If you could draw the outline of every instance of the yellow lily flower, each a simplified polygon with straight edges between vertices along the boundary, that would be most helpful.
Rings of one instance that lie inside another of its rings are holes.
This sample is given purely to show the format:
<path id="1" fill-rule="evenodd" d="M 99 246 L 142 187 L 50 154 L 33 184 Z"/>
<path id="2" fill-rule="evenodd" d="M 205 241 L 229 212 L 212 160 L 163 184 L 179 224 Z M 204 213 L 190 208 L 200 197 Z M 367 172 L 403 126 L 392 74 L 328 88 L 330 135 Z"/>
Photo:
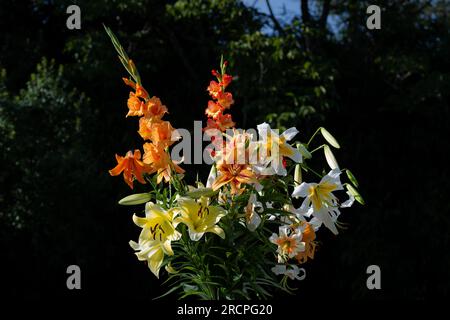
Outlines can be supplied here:
<path id="1" fill-rule="evenodd" d="M 174 219 L 174 224 L 175 228 L 179 223 L 185 224 L 189 229 L 190 240 L 197 241 L 202 238 L 203 234 L 209 232 L 214 233 L 224 239 L 225 238 L 225 234 L 222 228 L 217 225 L 221 218 L 226 215 L 226 211 L 221 206 L 209 206 L 208 201 L 206 197 L 202 197 L 197 201 L 190 198 L 178 198 L 178 207 L 173 209 L 179 216 Z"/>
<path id="2" fill-rule="evenodd" d="M 171 210 L 165 211 L 162 207 L 152 202 L 148 202 L 145 208 L 145 212 L 146 216 L 144 218 L 133 215 L 133 220 L 137 226 L 143 228 L 140 237 L 146 240 L 151 240 L 163 242 L 170 241 L 178 240 L 180 238 L 181 234 L 177 231 L 172 223 L 174 215 L 174 212 Z M 171 247 L 167 252 L 172 252 Z"/>
<path id="3" fill-rule="evenodd" d="M 133 214 L 133 220 L 136 225 L 142 228 L 138 243 L 130 240 L 130 245 L 135 251 L 139 251 L 135 253 L 140 261 L 147 261 L 150 269 L 157 277 L 164 258 L 164 254 L 173 255 L 173 251 L 171 245 L 171 241 L 176 241 L 182 236 L 175 228 L 173 221 L 174 213 L 172 209 L 167 211 L 152 202 L 147 202 L 145 209 L 146 217 L 139 217 Z"/>
<path id="4" fill-rule="evenodd" d="M 129 242 L 130 246 L 137 252 L 135 253 L 139 261 L 147 261 L 148 266 L 151 271 L 155 276 L 159 278 L 159 271 L 163 262 L 164 258 L 164 252 L 163 245 L 160 241 L 146 240 L 140 237 L 139 239 L 139 243 L 132 241 Z"/>

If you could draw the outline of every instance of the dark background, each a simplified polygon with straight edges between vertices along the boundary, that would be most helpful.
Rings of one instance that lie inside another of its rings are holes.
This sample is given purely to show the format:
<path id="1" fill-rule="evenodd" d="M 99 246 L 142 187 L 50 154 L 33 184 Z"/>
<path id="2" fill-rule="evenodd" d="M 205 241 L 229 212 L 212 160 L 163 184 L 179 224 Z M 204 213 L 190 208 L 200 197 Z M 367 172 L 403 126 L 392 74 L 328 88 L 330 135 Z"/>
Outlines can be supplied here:
<path id="1" fill-rule="evenodd" d="M 308 278 L 300 284 L 299 296 L 308 299 L 428 299 L 449 296 L 449 245 L 448 120 L 450 83 L 449 16 L 450 2 L 440 1 L 298 1 L 300 15 L 289 19 L 264 13 L 233 0 L 212 1 L 184 0 L 170 2 L 143 0 L 119 1 L 18 1 L 0 1 L 0 283 L 2 294 L 10 298 L 93 297 L 122 297 L 151 299 L 162 292 L 159 281 L 134 256 L 127 242 L 138 237 L 139 230 L 130 219 L 134 208 L 117 206 L 117 200 L 131 192 L 121 178 L 111 178 L 107 171 L 115 165 L 114 154 L 141 147 L 136 118 L 125 119 L 128 90 L 120 80 L 125 73 L 101 24 L 111 27 L 139 68 L 145 86 L 151 94 L 158 95 L 170 110 L 169 120 L 178 128 L 192 128 L 194 120 L 203 120 L 208 97 L 205 89 L 222 53 L 230 63 L 230 71 L 236 78 L 230 88 L 236 100 L 232 112 L 238 127 L 251 128 L 265 120 L 281 128 L 296 125 L 305 141 L 318 126 L 324 126 L 337 137 L 342 147 L 336 154 L 341 166 L 351 168 L 359 181 L 366 205 L 345 210 L 342 217 L 348 228 L 337 237 L 321 231 L 322 244 L 315 260 L 307 265 Z M 80 265 L 82 272 L 82 291 L 66 290 L 66 267 L 72 264 Z M 366 287 L 366 267 L 372 264 L 380 265 L 382 275 L 382 290 L 369 291 Z M 368 30 L 366 9 L 369 4 L 378 4 L 382 9 L 382 30 Z M 66 9 L 72 3 L 81 7 L 82 30 L 68 30 Z M 198 171 L 204 178 L 207 173 L 202 166 L 184 166 L 193 178 Z"/>

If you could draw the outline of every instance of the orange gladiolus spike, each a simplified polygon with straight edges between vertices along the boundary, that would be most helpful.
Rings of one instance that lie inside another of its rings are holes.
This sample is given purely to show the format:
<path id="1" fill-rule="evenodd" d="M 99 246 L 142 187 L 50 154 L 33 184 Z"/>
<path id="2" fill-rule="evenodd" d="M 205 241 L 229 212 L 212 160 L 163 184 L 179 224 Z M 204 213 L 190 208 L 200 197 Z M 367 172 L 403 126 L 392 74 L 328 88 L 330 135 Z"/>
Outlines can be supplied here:
<path id="1" fill-rule="evenodd" d="M 208 116 L 207 125 L 203 130 L 206 132 L 215 132 L 212 130 L 219 130 L 223 132 L 230 128 L 234 128 L 235 124 L 232 119 L 230 114 L 223 114 L 224 110 L 230 108 L 234 102 L 232 94 L 228 92 L 225 92 L 225 88 L 232 82 L 232 76 L 224 73 L 227 62 L 224 62 L 221 66 L 223 74 L 221 74 L 216 70 L 212 70 L 212 75 L 216 77 L 219 82 L 215 81 L 210 81 L 207 91 L 214 101 L 209 101 L 205 113 Z"/>

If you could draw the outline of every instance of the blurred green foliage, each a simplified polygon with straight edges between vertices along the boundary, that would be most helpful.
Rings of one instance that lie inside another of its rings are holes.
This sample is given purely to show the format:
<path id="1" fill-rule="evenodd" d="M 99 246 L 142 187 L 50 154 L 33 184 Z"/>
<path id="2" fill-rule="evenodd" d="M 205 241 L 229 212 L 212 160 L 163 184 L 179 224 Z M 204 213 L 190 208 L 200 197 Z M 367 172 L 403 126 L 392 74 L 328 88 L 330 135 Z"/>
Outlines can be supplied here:
<path id="1" fill-rule="evenodd" d="M 336 239 L 324 233 L 317 259 L 308 265 L 308 277 L 301 285 L 299 296 L 370 298 L 427 298 L 449 294 L 449 216 L 447 149 L 450 77 L 448 1 L 376 1 L 382 9 L 382 30 L 371 31 L 365 28 L 367 1 L 298 1 L 301 15 L 289 20 L 262 13 L 235 0 L 156 1 L 152 0 L 115 1 L 20 0 L 0 3 L 0 189 L 0 248 L 4 257 L 2 277 L 7 293 L 16 296 L 69 295 L 65 287 L 65 268 L 73 262 L 82 266 L 86 295 L 107 294 L 111 295 L 153 297 L 162 292 L 144 265 L 138 264 L 126 243 L 137 236 L 129 210 L 118 207 L 116 201 L 130 192 L 122 180 L 108 177 L 107 170 L 114 166 L 114 154 L 141 147 L 136 121 L 125 118 L 128 89 L 121 83 L 122 69 L 102 25 L 106 24 L 117 34 L 128 53 L 138 65 L 145 87 L 169 106 L 171 122 L 177 127 L 192 128 L 192 121 L 202 119 L 208 97 L 205 89 L 222 53 L 229 62 L 235 80 L 230 88 L 236 100 L 232 113 L 239 127 L 253 127 L 264 120 L 281 129 L 295 125 L 304 137 L 311 135 L 319 125 L 330 129 L 343 147 L 335 156 L 358 177 L 366 207 L 353 208 L 341 218 L 349 227 Z M 374 293 L 366 289 L 366 266 L 380 264 L 383 290 Z M 76 3 L 82 8 L 82 30 L 65 29 L 66 6 Z M 193 177 L 205 168 L 192 166 L 189 170 Z"/>
<path id="2" fill-rule="evenodd" d="M 83 94 L 79 94 L 75 89 L 71 88 L 65 79 L 62 66 L 56 66 L 54 61 L 48 61 L 44 58 L 37 66 L 36 73 L 31 74 L 30 79 L 17 96 L 10 97 L 7 92 L 3 92 L 3 99 L 7 100 L 6 106 L 2 104 L 2 136 L 2 167 L 9 169 L 2 171 L 1 177 L 2 195 L 3 193 L 1 215 L 5 218 L 7 223 L 19 229 L 26 228 L 26 225 L 36 223 L 40 212 L 47 210 L 54 205 L 53 194 L 58 194 L 62 186 L 54 181 L 72 173 L 72 167 L 82 148 L 79 144 L 79 136 L 82 130 L 81 123 L 81 108 L 86 105 L 87 101 Z"/>

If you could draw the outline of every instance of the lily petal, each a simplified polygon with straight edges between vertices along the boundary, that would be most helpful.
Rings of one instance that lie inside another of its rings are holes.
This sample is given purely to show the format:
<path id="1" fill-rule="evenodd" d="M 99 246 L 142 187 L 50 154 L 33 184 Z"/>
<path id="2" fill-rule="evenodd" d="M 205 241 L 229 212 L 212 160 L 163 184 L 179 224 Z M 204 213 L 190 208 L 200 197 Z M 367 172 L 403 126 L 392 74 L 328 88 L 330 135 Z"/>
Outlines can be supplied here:
<path id="1" fill-rule="evenodd" d="M 312 184 L 304 182 L 299 185 L 300 186 L 295 187 L 293 193 L 292 192 L 292 197 L 296 198 L 303 197 L 307 197 L 308 193 L 309 193 L 309 189 L 311 185 Z"/>
<path id="2" fill-rule="evenodd" d="M 299 131 L 294 127 L 291 127 L 282 133 L 282 136 L 287 140 L 285 141 L 290 141 L 292 139 L 297 135 Z"/>

